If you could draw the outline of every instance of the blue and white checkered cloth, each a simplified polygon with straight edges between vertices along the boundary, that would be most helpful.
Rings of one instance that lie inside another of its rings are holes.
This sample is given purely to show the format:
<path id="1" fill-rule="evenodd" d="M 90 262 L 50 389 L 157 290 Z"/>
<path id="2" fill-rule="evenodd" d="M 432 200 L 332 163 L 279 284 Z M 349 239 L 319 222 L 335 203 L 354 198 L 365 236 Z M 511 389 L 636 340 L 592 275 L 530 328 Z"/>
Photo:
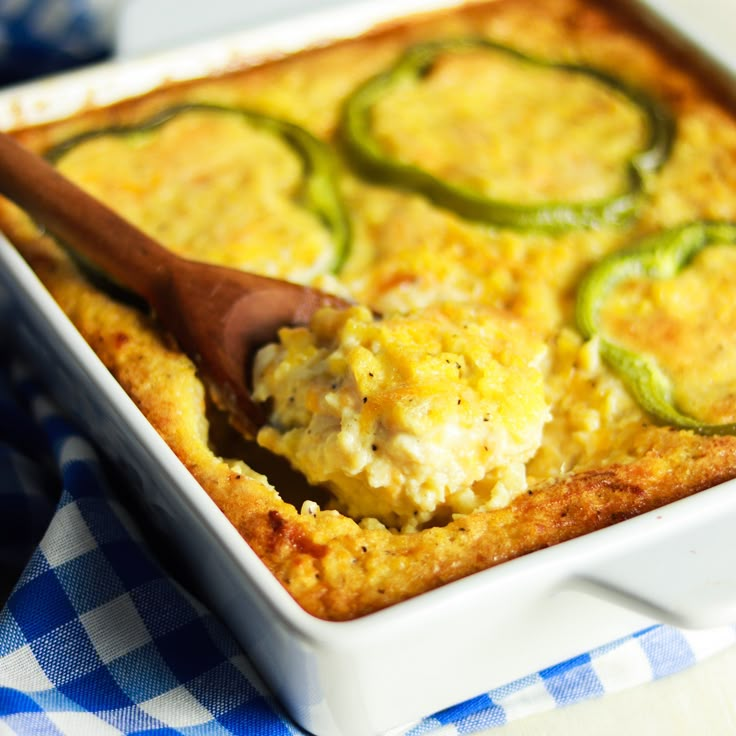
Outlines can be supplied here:
<path id="1" fill-rule="evenodd" d="M 30 373 L 0 348 L 0 581 L 20 575 L 0 614 L 0 734 L 64 734 L 69 736 L 123 734 L 218 736 L 228 734 L 267 736 L 303 734 L 279 708 L 231 635 L 207 609 L 168 575 L 116 493 L 120 480 L 91 443 L 57 409 Z M 426 718 L 407 731 L 405 736 L 468 734 L 532 714 L 635 686 L 679 671 L 736 642 L 736 629 L 729 627 L 690 633 L 665 626 L 655 626 Z"/>
<path id="2" fill-rule="evenodd" d="M 54 73 L 86 63 L 99 60 L 109 55 L 112 42 L 116 12 L 121 0 L 0 0 L 0 85 L 14 83 L 35 77 Z"/>

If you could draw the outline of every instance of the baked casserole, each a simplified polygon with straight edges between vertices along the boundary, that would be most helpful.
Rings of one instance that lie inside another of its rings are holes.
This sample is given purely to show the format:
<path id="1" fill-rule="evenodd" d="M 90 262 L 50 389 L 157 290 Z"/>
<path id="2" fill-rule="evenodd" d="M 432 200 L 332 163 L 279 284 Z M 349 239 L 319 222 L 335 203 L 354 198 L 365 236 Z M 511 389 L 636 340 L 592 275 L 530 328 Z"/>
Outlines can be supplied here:
<path id="1" fill-rule="evenodd" d="M 202 80 L 166 87 L 134 100 L 14 133 L 21 143 L 47 156 L 62 172 L 178 254 L 308 284 L 350 299 L 355 307 L 319 310 L 308 326 L 288 327 L 259 352 L 253 367 L 254 395 L 267 407 L 269 420 L 254 438 L 240 435 L 211 399 L 196 369 L 145 308 L 75 259 L 14 206 L 2 201 L 0 224 L 113 375 L 265 564 L 305 610 L 327 620 L 354 619 L 494 565 L 634 516 L 736 476 L 736 349 L 729 338 L 736 327 L 733 273 L 736 237 L 736 113 L 727 99 L 677 50 L 666 45 L 624 9 L 593 0 L 494 0 L 414 17 L 354 38 Z"/>

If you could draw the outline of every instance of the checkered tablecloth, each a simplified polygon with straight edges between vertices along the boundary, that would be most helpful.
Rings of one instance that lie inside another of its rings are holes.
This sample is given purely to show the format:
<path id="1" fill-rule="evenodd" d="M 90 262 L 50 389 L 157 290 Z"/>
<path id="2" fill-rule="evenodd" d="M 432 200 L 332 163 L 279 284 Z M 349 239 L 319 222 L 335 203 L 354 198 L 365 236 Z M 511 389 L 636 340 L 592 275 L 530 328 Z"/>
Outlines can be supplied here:
<path id="1" fill-rule="evenodd" d="M 121 0 L 0 0 L 0 85 L 19 82 L 31 78 L 58 72 L 81 64 L 99 60 L 109 56 L 113 36 L 115 15 Z"/>
<path id="2" fill-rule="evenodd" d="M 0 576 L 6 588 L 18 578 L 0 614 L 0 734 L 67 734 L 71 736 L 122 734 L 173 734 L 270 736 L 303 732 L 284 715 L 259 679 L 242 650 L 216 617 L 169 575 L 122 503 L 119 478 L 96 448 L 54 405 L 28 369 L 0 349 Z M 677 672 L 736 641 L 736 629 L 729 627 L 693 633 L 659 625 L 529 676 L 429 717 L 407 730 L 406 735 L 471 733 L 536 713 L 634 686 Z"/>

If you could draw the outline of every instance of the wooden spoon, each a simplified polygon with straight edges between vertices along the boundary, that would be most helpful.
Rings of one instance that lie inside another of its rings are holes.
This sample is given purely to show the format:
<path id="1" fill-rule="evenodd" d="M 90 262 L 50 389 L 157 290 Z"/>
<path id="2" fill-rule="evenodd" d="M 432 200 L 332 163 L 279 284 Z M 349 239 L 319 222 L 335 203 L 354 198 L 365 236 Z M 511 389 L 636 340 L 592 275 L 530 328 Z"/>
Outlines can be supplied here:
<path id="1" fill-rule="evenodd" d="M 264 409 L 252 400 L 249 385 L 249 363 L 256 348 L 275 339 L 279 326 L 306 324 L 320 306 L 346 307 L 344 300 L 304 286 L 224 267 L 187 260 L 172 253 L 75 185 L 39 156 L 22 147 L 9 135 L 0 133 L 0 193 L 18 205 L 75 252 L 115 281 L 141 297 L 150 305 L 157 318 L 198 366 L 216 404 L 230 413 L 231 420 L 242 431 L 252 436 L 265 421 Z"/>

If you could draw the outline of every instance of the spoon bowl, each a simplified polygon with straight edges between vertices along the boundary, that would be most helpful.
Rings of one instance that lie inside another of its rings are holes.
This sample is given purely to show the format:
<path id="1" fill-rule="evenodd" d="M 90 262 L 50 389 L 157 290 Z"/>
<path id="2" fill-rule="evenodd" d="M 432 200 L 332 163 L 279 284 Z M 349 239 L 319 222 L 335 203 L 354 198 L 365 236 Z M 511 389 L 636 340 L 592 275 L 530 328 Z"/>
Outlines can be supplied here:
<path id="1" fill-rule="evenodd" d="M 139 296 L 150 306 L 161 325 L 174 336 L 181 348 L 197 365 L 215 403 L 229 414 L 234 425 L 247 436 L 253 436 L 265 420 L 264 408 L 252 399 L 249 381 L 249 365 L 256 349 L 275 338 L 280 326 L 307 324 L 315 311 L 324 306 L 347 307 L 348 301 L 306 286 L 234 269 L 186 259 L 170 251 L 63 176 L 41 157 L 23 147 L 9 135 L 0 132 L 0 193 L 23 209 L 78 256 L 118 284 Z"/>

